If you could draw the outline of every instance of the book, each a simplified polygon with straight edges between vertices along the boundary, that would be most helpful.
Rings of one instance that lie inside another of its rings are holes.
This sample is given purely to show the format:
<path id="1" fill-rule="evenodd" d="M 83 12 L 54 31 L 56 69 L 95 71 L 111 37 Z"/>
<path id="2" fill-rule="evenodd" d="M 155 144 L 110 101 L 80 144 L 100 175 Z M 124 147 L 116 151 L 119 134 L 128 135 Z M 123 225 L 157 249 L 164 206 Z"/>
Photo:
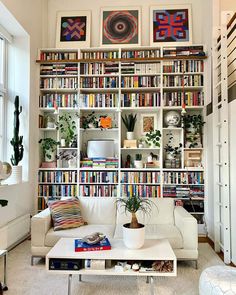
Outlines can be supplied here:
<path id="1" fill-rule="evenodd" d="M 111 248 L 111 245 L 108 239 L 109 238 L 106 238 L 104 239 L 98 243 L 92 245 L 88 244 L 81 239 L 75 239 L 75 252 L 93 251 L 108 250 L 112 249 Z"/>

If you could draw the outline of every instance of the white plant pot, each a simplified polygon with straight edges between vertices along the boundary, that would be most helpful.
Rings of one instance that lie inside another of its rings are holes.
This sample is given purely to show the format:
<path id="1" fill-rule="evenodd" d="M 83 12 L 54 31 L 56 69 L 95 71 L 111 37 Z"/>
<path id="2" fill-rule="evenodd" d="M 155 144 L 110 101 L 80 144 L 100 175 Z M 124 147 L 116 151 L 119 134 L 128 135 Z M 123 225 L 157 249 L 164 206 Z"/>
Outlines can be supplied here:
<path id="1" fill-rule="evenodd" d="M 137 249 L 141 248 L 144 244 L 145 236 L 145 228 L 144 226 L 140 228 L 133 229 L 126 227 L 129 224 L 124 224 L 123 227 L 123 241 L 126 247 L 130 249 Z"/>
<path id="2" fill-rule="evenodd" d="M 61 147 L 65 147 L 66 145 L 65 139 L 63 137 L 60 141 L 60 143 Z"/>
<path id="3" fill-rule="evenodd" d="M 140 169 L 144 168 L 143 167 L 143 162 L 138 160 L 134 160 L 134 167 Z"/>
<path id="4" fill-rule="evenodd" d="M 127 140 L 133 140 L 134 138 L 134 132 L 127 132 L 126 137 L 127 135 Z"/>
<path id="5" fill-rule="evenodd" d="M 175 155 L 172 153 L 166 153 L 166 158 L 167 160 L 171 160 L 175 159 Z"/>
<path id="6" fill-rule="evenodd" d="M 11 184 L 15 184 L 22 183 L 22 166 L 12 166 L 12 173 L 9 179 L 8 183 Z"/>
<path id="7" fill-rule="evenodd" d="M 77 166 L 77 162 L 76 158 L 75 158 L 68 160 L 68 167 L 71 168 L 76 168 Z"/>
<path id="8" fill-rule="evenodd" d="M 51 158 L 50 158 L 45 155 L 45 162 L 51 162 L 55 160 L 56 152 L 57 151 L 47 151 L 47 153 L 51 155 Z"/>

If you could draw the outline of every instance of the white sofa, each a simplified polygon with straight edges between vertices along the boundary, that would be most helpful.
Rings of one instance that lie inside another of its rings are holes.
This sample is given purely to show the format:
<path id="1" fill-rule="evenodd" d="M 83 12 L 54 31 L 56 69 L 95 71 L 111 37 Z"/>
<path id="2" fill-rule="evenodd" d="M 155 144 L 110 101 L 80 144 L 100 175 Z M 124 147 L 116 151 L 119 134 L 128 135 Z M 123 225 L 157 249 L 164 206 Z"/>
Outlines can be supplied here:
<path id="1" fill-rule="evenodd" d="M 48 208 L 32 217 L 31 226 L 31 242 L 32 264 L 34 257 L 44 257 L 61 237 L 70 237 L 79 238 L 97 231 L 105 234 L 110 239 L 122 238 L 122 225 L 130 221 L 130 215 L 125 215 L 122 209 L 117 209 L 115 198 L 108 198 L 104 197 L 94 198 L 88 198 L 84 197 L 80 199 L 82 216 L 88 225 L 66 230 L 54 231 L 52 225 L 51 216 Z M 197 262 L 198 256 L 198 231 L 196 219 L 189 214 L 183 207 L 175 207 L 173 199 L 169 198 L 157 199 L 152 199 L 153 205 L 151 215 L 145 215 L 138 213 L 138 220 L 146 225 L 146 238 L 150 239 L 167 238 L 172 246 L 178 260 L 193 260 Z"/>

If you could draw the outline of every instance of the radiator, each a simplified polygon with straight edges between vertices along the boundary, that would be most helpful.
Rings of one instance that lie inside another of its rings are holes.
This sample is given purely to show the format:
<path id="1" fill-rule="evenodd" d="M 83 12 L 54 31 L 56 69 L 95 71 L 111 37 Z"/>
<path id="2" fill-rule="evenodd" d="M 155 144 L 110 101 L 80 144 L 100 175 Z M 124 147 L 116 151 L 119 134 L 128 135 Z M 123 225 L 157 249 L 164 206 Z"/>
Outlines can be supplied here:
<path id="1" fill-rule="evenodd" d="M 30 231 L 30 214 L 26 214 L 15 219 L 0 228 L 0 249 L 8 249 L 14 246 L 15 245 L 28 235 L 29 235 Z"/>

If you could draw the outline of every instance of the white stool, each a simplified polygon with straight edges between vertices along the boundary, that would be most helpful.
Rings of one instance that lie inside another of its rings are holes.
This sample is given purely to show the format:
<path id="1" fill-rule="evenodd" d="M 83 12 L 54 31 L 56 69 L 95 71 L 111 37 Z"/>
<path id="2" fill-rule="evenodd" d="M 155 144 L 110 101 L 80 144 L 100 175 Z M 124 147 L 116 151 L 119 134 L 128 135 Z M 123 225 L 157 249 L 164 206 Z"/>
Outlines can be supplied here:
<path id="1" fill-rule="evenodd" d="M 236 268 L 231 267 L 227 266 L 211 266 L 213 267 L 206 268 L 202 273 L 200 277 L 199 286 L 199 295 L 236 295 Z"/>

